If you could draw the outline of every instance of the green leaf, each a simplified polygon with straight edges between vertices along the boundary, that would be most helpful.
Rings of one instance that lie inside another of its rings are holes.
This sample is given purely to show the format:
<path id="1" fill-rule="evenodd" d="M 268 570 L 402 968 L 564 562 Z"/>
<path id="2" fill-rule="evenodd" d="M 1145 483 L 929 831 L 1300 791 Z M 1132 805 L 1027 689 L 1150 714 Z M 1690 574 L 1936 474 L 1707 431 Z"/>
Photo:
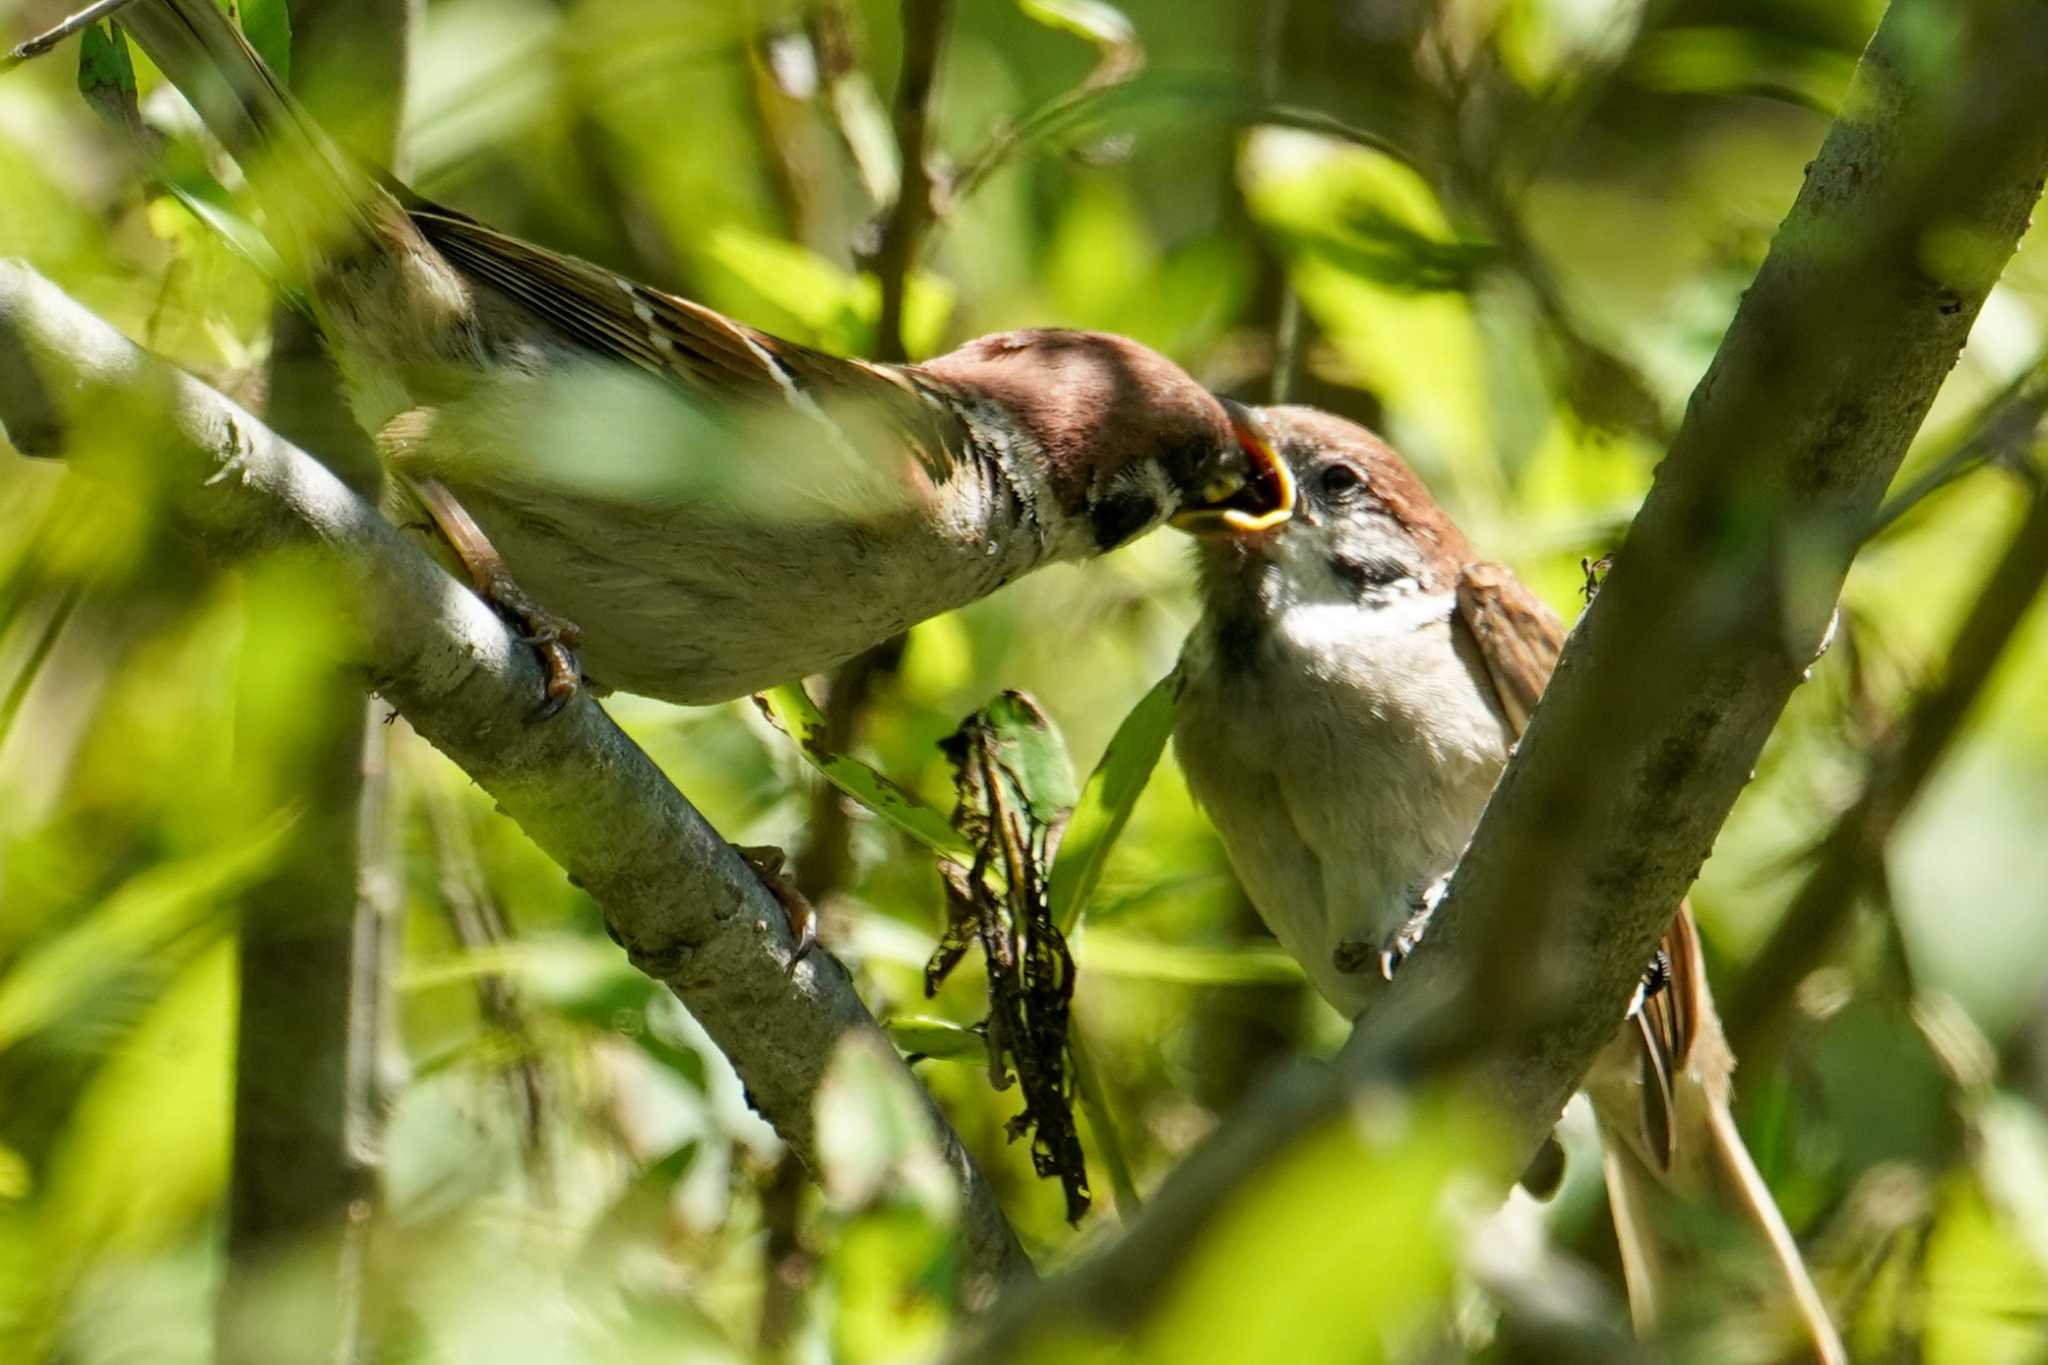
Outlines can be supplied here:
<path id="1" fill-rule="evenodd" d="M 782 311 L 805 342 L 842 354 L 858 354 L 872 349 L 880 314 L 881 290 L 877 276 L 850 272 L 829 259 L 798 244 L 728 223 L 711 234 L 704 248 L 714 263 L 771 307 Z M 904 341 L 914 355 L 930 354 L 940 340 L 955 297 L 951 283 L 929 271 L 915 271 L 911 277 L 905 298 Z"/>
<path id="2" fill-rule="evenodd" d="M 1077 799 L 1076 781 L 1064 738 L 1051 718 L 1026 694 L 1007 690 L 981 713 L 989 727 L 999 763 L 1013 775 L 1034 819 L 1047 827 L 1057 827 L 1073 809 Z"/>
<path id="3" fill-rule="evenodd" d="M 1182 984 L 1241 986 L 1298 983 L 1305 977 L 1301 966 L 1288 952 L 1271 943 L 1249 942 L 1219 946 L 1179 944 L 1148 937 L 1098 928 L 1086 931 L 1075 939 L 1074 954 L 1082 970 L 1098 975 L 1119 976 Z"/>
<path id="4" fill-rule="evenodd" d="M 1073 931 L 1098 884 L 1110 855 L 1161 756 L 1172 728 L 1175 704 L 1183 681 L 1178 667 L 1148 691 L 1119 726 L 1080 796 L 1050 874 L 1050 904 L 1055 925 L 1064 933 Z"/>
<path id="5" fill-rule="evenodd" d="M 76 85 L 82 97 L 101 119 L 133 137 L 142 137 L 144 129 L 139 109 L 137 81 L 126 37 L 111 26 L 96 24 L 81 34 Z"/>
<path id="6" fill-rule="evenodd" d="M 816 1136 L 819 1179 L 831 1203 L 841 1210 L 856 1210 L 886 1203 L 904 1203 L 940 1223 L 950 1222 L 958 1208 L 957 1186 L 933 1128 L 933 1110 L 883 1039 L 870 1030 L 854 1029 L 841 1036 L 819 1086 L 816 1103 Z"/>
<path id="7" fill-rule="evenodd" d="M 972 861 L 972 847 L 940 811 L 864 762 L 825 747 L 826 718 L 799 684 L 787 684 L 756 695 L 755 702 L 772 725 L 796 741 L 801 755 L 831 783 L 907 835 L 946 858 L 965 863 Z"/>
<path id="8" fill-rule="evenodd" d="M 229 13 L 237 15 L 243 34 L 281 84 L 289 85 L 291 40 L 290 16 L 287 0 L 230 0 Z"/>
<path id="9" fill-rule="evenodd" d="M 223 910 L 223 903 L 272 865 L 297 815 L 281 813 L 213 848 L 184 858 L 159 862 L 115 889 L 66 931 L 23 956 L 0 980 L 0 1052 L 48 1026 L 90 998 L 130 965 L 166 951 L 177 938 Z"/>
<path id="10" fill-rule="evenodd" d="M 899 1049 L 907 1055 L 937 1059 L 965 1061 L 985 1064 L 987 1060 L 987 1039 L 979 1030 L 947 1020 L 928 1016 L 903 1016 L 887 1020 L 886 1030 Z"/>
<path id="11" fill-rule="evenodd" d="M 119 32 L 104 24 L 95 24 L 81 35 L 77 81 L 78 89 L 90 99 L 105 93 L 117 94 L 133 101 L 137 93 L 137 81 L 126 41 Z"/>
<path id="12" fill-rule="evenodd" d="M 1120 9 L 1101 0 L 1019 0 L 1020 9 L 1029 17 L 1046 26 L 1068 32 L 1095 45 L 1103 55 L 1095 73 L 1088 79 L 1091 86 L 1132 74 L 1144 63 L 1144 53 L 1134 24 Z"/>

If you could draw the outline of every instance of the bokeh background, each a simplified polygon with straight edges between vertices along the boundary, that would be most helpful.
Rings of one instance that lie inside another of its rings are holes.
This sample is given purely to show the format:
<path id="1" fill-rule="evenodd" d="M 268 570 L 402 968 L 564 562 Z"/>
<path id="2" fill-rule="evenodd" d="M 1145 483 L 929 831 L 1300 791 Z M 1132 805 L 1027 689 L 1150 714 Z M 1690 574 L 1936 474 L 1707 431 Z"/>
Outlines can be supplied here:
<path id="1" fill-rule="evenodd" d="M 944 164 L 963 174 L 911 285 L 904 336 L 914 356 L 999 328 L 1050 323 L 1120 331 L 1162 348 L 1219 391 L 1260 400 L 1279 390 L 1374 424 L 1419 468 L 1477 544 L 1520 571 L 1570 619 L 1590 560 L 1611 549 L 1842 96 L 1877 0 L 1122 0 L 1116 5 L 959 4 L 932 114 Z M 309 852 L 310 808 L 355 731 L 308 718 L 335 709 L 324 584 L 290 562 L 224 574 L 168 523 L 149 476 L 149 433 L 108 422 L 115 480 L 0 456 L 0 1360 L 83 1364 L 207 1361 L 227 1204 L 238 926 L 348 872 Z M 920 1359 L 953 1322 L 944 1221 L 911 1182 L 862 1178 L 915 1160 L 855 1073 L 827 1094 L 846 1154 L 829 1200 L 802 1179 L 681 1007 L 624 963 L 592 906 L 457 772 L 398 725 L 389 729 L 397 1014 L 379 1070 L 388 1116 L 369 1319 L 388 1360 Z M 1742 1124 L 1861 1359 L 2048 1361 L 2048 638 L 2036 612 L 1825 956 L 1739 1072 Z M 420 190 L 502 227 L 676 289 L 780 334 L 846 353 L 874 353 L 880 288 L 864 267 L 898 174 L 887 114 L 903 47 L 897 7 L 882 0 L 432 0 L 423 8 L 402 127 L 403 164 Z M 2035 379 L 2048 318 L 2048 248 L 2034 235 L 1996 288 L 1899 484 L 1954 472 L 1872 540 L 1848 582 L 1839 640 L 1795 698 L 1694 895 L 1723 1001 L 1742 982 L 1886 731 L 1928 679 L 2028 497 L 2037 409 L 1983 437 L 1986 408 Z M 1258 925 L 1168 759 L 1140 805 L 1075 946 L 1082 1019 L 1141 1192 L 1151 1190 L 1274 1063 L 1343 1035 Z M 1162 1359 L 1515 1359 L 1515 1334 L 1458 1273 L 1459 1221 L 1412 1196 L 1483 1137 L 1470 1114 L 1420 1109 L 1373 1149 L 1311 1152 L 1214 1248 L 1148 1340 Z M 71 50 L 0 77 L 0 253 L 23 257 L 143 342 L 253 404 L 263 396 L 272 307 L 263 276 L 150 177 L 77 96 Z M 868 683 L 857 752 L 945 806 L 951 786 L 935 742 L 1002 687 L 1026 689 L 1056 718 L 1084 772 L 1133 702 L 1170 668 L 1194 613 L 1187 547 L 1165 532 L 1094 565 L 1049 570 L 968 610 L 922 624 Z M 919 975 L 942 918 L 931 860 L 875 819 L 850 813 L 846 857 L 803 858 L 834 799 L 748 704 L 687 711 L 620 695 L 609 708 L 729 838 L 789 846 L 821 900 L 824 943 L 854 969 L 876 1014 L 976 1021 L 983 1005 L 972 964 L 928 1004 Z M 1002 1129 L 1019 1102 L 972 1062 L 919 1063 L 1044 1266 L 1075 1256 L 1117 1224 L 1093 1129 L 1097 1207 L 1076 1229 Z M 1596 1165 L 1580 1139 L 1533 1274 L 1612 1273 Z M 1679 1347 L 1691 1359 L 1743 1359 L 1729 1302 L 1705 1297 Z M 283 1343 L 305 1284 L 284 1256 L 269 1291 Z M 0 0 L 0 35 L 25 36 L 66 7 Z M 376 98 L 330 98 L 326 109 L 389 117 Z"/>

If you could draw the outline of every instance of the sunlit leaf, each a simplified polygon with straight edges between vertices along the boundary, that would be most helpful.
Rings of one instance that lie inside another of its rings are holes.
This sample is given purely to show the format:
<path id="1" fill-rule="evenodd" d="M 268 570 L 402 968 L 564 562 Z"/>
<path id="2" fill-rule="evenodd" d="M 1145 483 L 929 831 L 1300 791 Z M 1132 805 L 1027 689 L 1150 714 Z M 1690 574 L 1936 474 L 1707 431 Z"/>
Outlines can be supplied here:
<path id="1" fill-rule="evenodd" d="M 965 864 L 974 856 L 967 841 L 940 811 L 864 762 L 825 747 L 826 720 L 800 684 L 787 684 L 756 695 L 756 704 L 772 724 L 795 741 L 802 756 L 831 783 L 907 835 L 941 855 Z"/>
<path id="2" fill-rule="evenodd" d="M 712 234 L 705 247 L 716 265 L 791 319 L 802 340 L 836 353 L 855 354 L 872 350 L 880 315 L 881 295 L 879 282 L 873 275 L 853 273 L 799 244 L 727 224 Z M 904 339 L 910 354 L 921 357 L 935 350 L 953 305 L 954 290 L 948 281 L 927 271 L 913 272 L 904 300 Z"/>
<path id="3" fill-rule="evenodd" d="M 1144 54 L 1135 25 L 1120 9 L 1102 0 L 1018 0 L 1021 10 L 1039 23 L 1071 33 L 1095 45 L 1103 54 L 1096 70 L 1090 77 L 1090 85 L 1099 85 L 1131 73 L 1143 64 Z"/>
<path id="4" fill-rule="evenodd" d="M 981 1063 L 987 1060 L 986 1036 L 979 1030 L 944 1019 L 919 1016 L 898 1016 L 887 1021 L 886 1029 L 899 1050 L 910 1056 Z"/>
<path id="5" fill-rule="evenodd" d="M 143 870 L 80 918 L 75 925 L 20 961 L 0 979 L 0 1051 L 52 1023 L 119 972 L 205 917 L 223 911 L 222 901 L 269 866 L 294 820 L 281 814 L 225 842 L 221 847 Z"/>
<path id="6" fill-rule="evenodd" d="M 288 0 L 229 0 L 230 10 L 236 13 L 244 35 L 279 81 L 289 85 L 290 79 L 292 38 Z"/>
<path id="7" fill-rule="evenodd" d="M 1054 923 L 1064 932 L 1071 932 L 1078 923 L 1130 815 L 1158 763 L 1172 730 L 1174 707 L 1183 679 L 1177 668 L 1151 688 L 1120 724 L 1083 790 L 1068 825 L 1050 875 L 1049 896 Z"/>
<path id="8" fill-rule="evenodd" d="M 883 1040 L 869 1030 L 853 1030 L 841 1037 L 818 1090 L 816 1124 L 820 1178 L 829 1197 L 841 1208 L 857 1209 L 901 1198 L 934 1219 L 949 1221 L 957 1207 L 957 1191 L 934 1133 L 931 1108 Z"/>
<path id="9" fill-rule="evenodd" d="M 1376 1098 L 1385 1111 L 1350 1123 L 1333 1123 L 1262 1169 L 1206 1225 L 1155 1318 L 1137 1331 L 1142 1359 L 1226 1361 L 1253 1359 L 1316 1361 L 1380 1359 L 1389 1339 L 1443 1311 L 1453 1287 L 1453 1226 L 1445 1200 L 1457 1175 L 1495 1162 L 1499 1128 L 1483 1114 L 1439 1103 L 1412 1104 L 1389 1095 Z M 1255 1296 L 1233 1292 L 1248 1282 L 1262 1286 Z M 1330 1313 L 1323 1307 L 1340 1301 L 1345 1311 Z"/>

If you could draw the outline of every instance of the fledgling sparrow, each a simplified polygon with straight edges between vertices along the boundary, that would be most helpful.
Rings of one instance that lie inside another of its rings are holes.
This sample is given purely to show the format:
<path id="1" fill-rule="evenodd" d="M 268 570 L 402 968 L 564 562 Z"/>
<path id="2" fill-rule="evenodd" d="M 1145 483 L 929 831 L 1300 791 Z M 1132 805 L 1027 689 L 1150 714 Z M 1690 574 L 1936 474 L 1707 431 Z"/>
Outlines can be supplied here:
<path id="1" fill-rule="evenodd" d="M 1216 824 L 1235 872 L 1276 937 L 1304 966 L 1320 993 L 1349 1017 L 1361 1012 L 1412 942 L 1441 883 L 1462 854 L 1488 797 L 1552 670 L 1565 638 L 1560 619 L 1502 566 L 1483 562 L 1399 456 L 1365 428 L 1308 408 L 1285 407 L 1252 412 L 1291 473 L 1293 516 L 1250 530 L 1219 524 L 1199 542 L 1203 615 L 1186 644 L 1175 743 L 1191 789 Z M 1732 1063 L 1707 986 L 1691 911 L 1681 903 L 1662 945 L 1656 976 L 1585 1082 L 1602 1130 L 1611 1202 L 1638 1329 L 1654 1326 L 1668 1274 L 1642 1200 L 1654 1182 L 1693 1200 L 1719 1194 L 1760 1228 L 1816 1357 L 1832 1364 L 1846 1357 L 1790 1234 L 1740 1139 L 1729 1108 Z"/>
<path id="2" fill-rule="evenodd" d="M 282 261 L 301 280 L 358 422 L 374 436 L 397 486 L 435 522 L 480 591 L 535 638 L 549 667 L 551 706 L 574 692 L 581 662 L 600 683 L 688 704 L 718 701 L 828 668 L 924 618 L 971 601 L 1043 564 L 1106 552 L 1187 508 L 1221 503 L 1267 473 L 1225 406 L 1163 356 L 1122 337 L 1078 331 L 1024 331 L 986 337 L 922 365 L 886 366 L 839 358 L 776 338 L 690 301 L 507 235 L 427 201 L 341 152 L 274 77 L 213 0 L 135 0 L 118 18 L 244 167 Z"/>

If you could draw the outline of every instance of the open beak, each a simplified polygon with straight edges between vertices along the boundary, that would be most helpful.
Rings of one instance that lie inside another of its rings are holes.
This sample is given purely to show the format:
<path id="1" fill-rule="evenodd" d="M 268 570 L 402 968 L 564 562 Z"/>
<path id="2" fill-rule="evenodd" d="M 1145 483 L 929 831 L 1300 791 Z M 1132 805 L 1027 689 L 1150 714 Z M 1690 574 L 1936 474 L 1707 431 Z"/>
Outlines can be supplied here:
<path id="1" fill-rule="evenodd" d="M 1220 399 L 1233 425 L 1243 460 L 1230 462 L 1201 494 L 1170 519 L 1173 527 L 1196 535 L 1225 535 L 1255 533 L 1281 525 L 1291 518 L 1295 495 L 1294 481 L 1285 461 L 1272 442 L 1260 417 L 1252 410 L 1229 399 Z"/>

